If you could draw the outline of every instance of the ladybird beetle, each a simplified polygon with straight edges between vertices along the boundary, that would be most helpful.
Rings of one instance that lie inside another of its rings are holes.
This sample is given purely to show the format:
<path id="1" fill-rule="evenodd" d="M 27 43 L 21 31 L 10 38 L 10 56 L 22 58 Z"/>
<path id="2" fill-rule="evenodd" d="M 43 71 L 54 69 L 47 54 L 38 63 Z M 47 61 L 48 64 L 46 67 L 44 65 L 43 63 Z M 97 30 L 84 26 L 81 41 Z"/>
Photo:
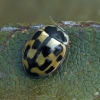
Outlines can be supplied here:
<path id="1" fill-rule="evenodd" d="M 33 35 L 26 43 L 23 49 L 22 60 L 24 67 L 24 68 L 28 74 L 29 75 L 35 78 L 38 78 L 43 77 L 55 71 L 63 60 L 68 49 L 69 41 L 69 37 L 61 27 L 55 24 L 53 25 L 44 26 L 36 31 Z"/>

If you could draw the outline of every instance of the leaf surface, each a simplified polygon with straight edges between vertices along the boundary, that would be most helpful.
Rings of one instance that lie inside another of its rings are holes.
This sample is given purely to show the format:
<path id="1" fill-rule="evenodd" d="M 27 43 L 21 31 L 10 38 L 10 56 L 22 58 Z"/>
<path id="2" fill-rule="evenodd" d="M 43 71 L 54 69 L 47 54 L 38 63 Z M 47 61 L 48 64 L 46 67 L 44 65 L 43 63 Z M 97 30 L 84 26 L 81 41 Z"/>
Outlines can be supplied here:
<path id="1" fill-rule="evenodd" d="M 69 36 L 71 41 L 69 51 L 61 67 L 53 74 L 52 74 L 48 77 L 47 77 L 40 79 L 35 79 L 28 77 L 23 68 L 22 59 L 22 49 L 27 40 L 34 32 L 34 30 L 30 29 L 25 30 L 27 31 L 21 32 L 23 31 L 18 31 L 14 32 L 14 34 L 6 43 L 4 50 L 0 51 L 0 100 L 51 100 L 100 100 L 100 30 L 99 28 L 83 27 L 80 26 L 76 27 L 72 27 L 64 26 L 64 28 Z M 6 40 L 7 36 L 12 32 L 6 31 L 0 31 L 0 47 L 2 47 L 2 43 Z"/>

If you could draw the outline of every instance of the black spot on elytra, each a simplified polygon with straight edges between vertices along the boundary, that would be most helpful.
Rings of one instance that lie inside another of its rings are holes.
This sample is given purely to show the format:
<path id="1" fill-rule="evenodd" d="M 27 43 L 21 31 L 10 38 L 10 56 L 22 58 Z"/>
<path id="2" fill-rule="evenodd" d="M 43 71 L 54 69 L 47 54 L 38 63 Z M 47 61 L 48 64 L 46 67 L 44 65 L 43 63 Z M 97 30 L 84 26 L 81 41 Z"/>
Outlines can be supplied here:
<path id="1" fill-rule="evenodd" d="M 30 70 L 26 69 L 26 71 L 28 74 L 29 75 L 35 78 L 38 78 L 39 76 L 39 74 L 34 72 L 30 72 Z"/>
<path id="2" fill-rule="evenodd" d="M 51 60 L 46 59 L 44 64 L 40 66 L 39 67 L 40 70 L 42 71 L 46 69 L 52 62 Z"/>
<path id="3" fill-rule="evenodd" d="M 29 70 L 31 70 L 31 68 L 36 67 L 38 67 L 38 63 L 33 59 L 27 58 L 27 61 L 29 66 Z"/>
<path id="4" fill-rule="evenodd" d="M 39 74 L 34 72 L 29 71 L 33 68 L 38 67 L 38 63 L 34 60 L 29 58 L 27 58 L 28 66 L 28 70 L 26 67 L 25 69 L 27 73 L 31 76 L 38 78 L 39 76 Z"/>
<path id="5" fill-rule="evenodd" d="M 41 32 L 42 31 L 37 31 L 32 38 L 32 40 L 35 40 L 40 36 Z"/>
<path id="6" fill-rule="evenodd" d="M 42 53 L 45 58 L 46 57 L 51 53 L 50 47 L 45 46 L 44 48 L 43 46 Z"/>
<path id="7" fill-rule="evenodd" d="M 61 55 L 57 57 L 59 58 L 56 59 L 57 62 L 62 60 L 62 56 Z"/>
<path id="8" fill-rule="evenodd" d="M 34 73 L 30 72 L 30 75 L 34 77 L 39 77 L 39 74 L 38 73 Z"/>
<path id="9" fill-rule="evenodd" d="M 59 46 L 56 46 L 54 52 L 53 52 L 55 56 L 57 56 L 62 52 L 63 48 L 61 45 L 57 45 Z"/>
<path id="10" fill-rule="evenodd" d="M 45 72 L 46 74 L 52 72 L 54 69 L 54 67 L 52 66 L 46 71 Z"/>
<path id="11" fill-rule="evenodd" d="M 27 57 L 28 50 L 30 49 L 30 45 L 27 45 L 27 46 L 24 52 L 24 59 L 28 58 Z"/>
<path id="12" fill-rule="evenodd" d="M 38 49 L 38 48 L 41 44 L 41 42 L 37 39 L 32 46 L 33 49 Z"/>
<path id="13" fill-rule="evenodd" d="M 62 31 L 57 31 L 57 27 L 47 26 L 44 30 L 48 35 L 49 33 L 49 36 L 61 42 L 67 42 L 67 40 Z M 60 28 L 59 27 L 59 29 L 60 29 Z"/>

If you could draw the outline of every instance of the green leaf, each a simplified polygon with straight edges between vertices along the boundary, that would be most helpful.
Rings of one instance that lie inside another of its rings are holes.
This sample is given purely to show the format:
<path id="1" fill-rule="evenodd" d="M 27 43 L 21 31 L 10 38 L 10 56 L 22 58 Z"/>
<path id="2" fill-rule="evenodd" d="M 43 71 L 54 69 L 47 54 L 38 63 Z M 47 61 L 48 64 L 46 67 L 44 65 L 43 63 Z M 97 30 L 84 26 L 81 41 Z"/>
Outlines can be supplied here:
<path id="1" fill-rule="evenodd" d="M 67 56 L 62 65 L 55 73 L 50 75 L 50 76 L 40 79 L 34 79 L 29 77 L 24 71 L 21 56 L 22 58 L 22 49 L 28 38 L 33 34 L 34 30 L 30 29 L 23 30 L 21 31 L 17 31 L 13 32 L 13 36 L 7 39 L 7 37 L 12 33 L 9 31 L 0 31 L 0 82 L 0 100 L 51 100 L 100 100 L 100 28 L 87 27 L 75 26 L 71 27 L 67 26 L 62 27 L 66 30 L 66 32 L 69 36 L 71 41 L 69 51 Z M 4 45 L 4 41 L 6 41 Z M 3 46 L 5 47 L 4 49 Z"/>

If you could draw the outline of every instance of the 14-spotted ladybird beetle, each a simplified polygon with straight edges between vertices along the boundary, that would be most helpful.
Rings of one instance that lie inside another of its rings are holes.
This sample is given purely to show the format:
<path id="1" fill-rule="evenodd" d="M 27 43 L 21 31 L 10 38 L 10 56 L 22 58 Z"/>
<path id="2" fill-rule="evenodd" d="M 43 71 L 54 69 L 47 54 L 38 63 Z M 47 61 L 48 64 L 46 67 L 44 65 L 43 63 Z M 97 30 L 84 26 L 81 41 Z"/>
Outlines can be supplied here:
<path id="1" fill-rule="evenodd" d="M 68 49 L 69 41 L 69 37 L 62 28 L 53 22 L 55 24 L 53 25 L 43 26 L 43 27 L 37 30 L 34 34 L 26 43 L 23 49 L 22 60 L 24 67 L 24 68 L 28 74 L 29 75 L 35 78 L 38 78 L 43 77 L 55 71 L 63 60 L 65 56 Z M 52 18 L 51 20 L 53 21 Z"/>

